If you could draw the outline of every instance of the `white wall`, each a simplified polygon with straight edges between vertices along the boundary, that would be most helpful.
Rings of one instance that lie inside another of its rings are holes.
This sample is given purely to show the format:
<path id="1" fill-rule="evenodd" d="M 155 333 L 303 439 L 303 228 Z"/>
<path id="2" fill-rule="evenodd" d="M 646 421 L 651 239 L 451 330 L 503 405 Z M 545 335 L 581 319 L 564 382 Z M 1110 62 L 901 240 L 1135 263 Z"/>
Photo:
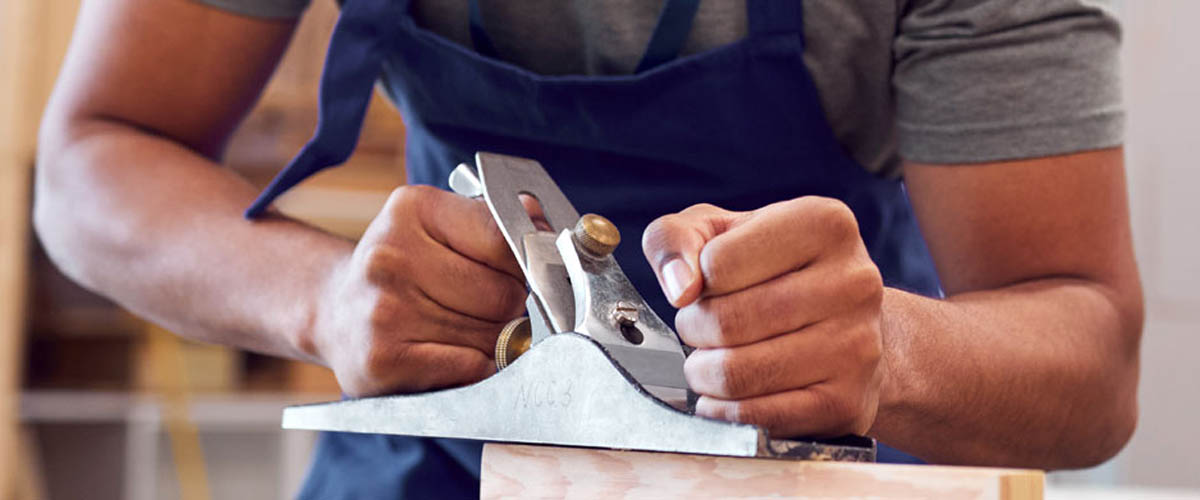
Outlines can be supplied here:
<path id="1" fill-rule="evenodd" d="M 1123 65 L 1129 114 L 1127 155 L 1137 249 L 1146 294 L 1148 319 L 1144 333 L 1140 393 L 1141 416 L 1137 433 L 1118 463 L 1124 481 L 1136 484 L 1200 488 L 1200 250 L 1200 90 L 1200 2 L 1193 0 L 1127 0 L 1122 10 L 1126 33 Z"/>
<path id="2" fill-rule="evenodd" d="M 1139 426 L 1130 444 L 1112 463 L 1088 473 L 1061 476 L 1054 479 L 1109 484 L 1200 489 L 1200 153 L 1200 0 L 1128 0 L 1119 3 L 1125 29 L 1123 69 L 1129 119 L 1127 130 L 1127 163 L 1135 239 L 1147 304 L 1147 321 L 1143 336 Z"/>

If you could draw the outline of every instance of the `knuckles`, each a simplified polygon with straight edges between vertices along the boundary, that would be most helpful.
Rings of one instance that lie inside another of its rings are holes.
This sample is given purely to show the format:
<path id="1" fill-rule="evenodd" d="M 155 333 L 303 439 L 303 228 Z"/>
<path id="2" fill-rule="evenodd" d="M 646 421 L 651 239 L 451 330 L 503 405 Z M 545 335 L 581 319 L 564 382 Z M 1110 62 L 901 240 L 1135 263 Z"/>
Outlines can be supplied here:
<path id="1" fill-rule="evenodd" d="M 435 194 L 428 192 L 435 189 L 428 186 L 403 186 L 393 190 L 359 242 L 359 251 L 364 254 L 364 261 L 369 264 L 374 264 L 392 255 L 378 255 L 378 252 L 395 249 L 385 247 L 392 245 L 406 246 L 408 242 L 413 240 L 424 231 L 420 221 L 421 213 L 427 209 L 428 203 L 427 199 Z M 405 253 L 392 251 L 393 255 L 403 256 Z"/>
<path id="2" fill-rule="evenodd" d="M 684 369 L 685 377 L 696 392 L 709 396 L 725 399 L 733 399 L 749 393 L 752 381 L 748 368 L 733 351 L 726 349 L 702 349 L 696 351 L 685 360 Z"/>
<path id="3" fill-rule="evenodd" d="M 882 356 L 881 308 L 884 292 L 884 288 L 881 275 L 878 269 L 868 258 L 852 268 L 846 273 L 847 298 L 859 305 L 857 309 L 849 313 L 853 315 L 848 327 L 841 335 L 851 343 L 843 350 L 849 358 L 857 362 L 857 366 L 868 367 L 873 371 L 878 364 Z"/>
<path id="4" fill-rule="evenodd" d="M 436 204 L 440 203 L 444 196 L 457 196 L 427 185 L 406 185 L 395 188 L 389 195 L 377 219 L 381 217 L 385 218 L 383 222 L 389 237 L 401 240 L 413 237 L 418 233 L 425 232 L 423 221 L 428 221 L 427 214 L 434 212 Z"/>
<path id="5" fill-rule="evenodd" d="M 389 379 L 393 378 L 398 367 L 405 366 L 411 344 L 403 342 L 389 342 L 376 336 L 370 344 L 361 369 L 364 376 L 367 380 L 386 383 Z"/>
<path id="6" fill-rule="evenodd" d="M 694 215 L 704 215 L 728 212 L 710 203 L 699 203 L 690 206 L 682 211 L 681 214 Z"/>
<path id="7" fill-rule="evenodd" d="M 776 428 L 776 422 L 781 419 L 774 416 L 773 413 L 766 411 L 763 405 L 744 401 L 734 401 L 729 404 L 727 412 L 733 421 L 763 427 L 769 430 Z"/>
<path id="8" fill-rule="evenodd" d="M 843 285 L 845 289 L 845 297 L 852 299 L 857 299 L 868 306 L 878 308 L 882 300 L 884 286 L 882 276 L 877 266 L 868 257 L 864 256 L 854 259 L 843 274 Z"/>
<path id="9" fill-rule="evenodd" d="M 709 301 L 710 315 L 715 332 L 715 341 L 722 346 L 733 346 L 742 343 L 742 337 L 748 325 L 747 310 L 728 301 L 722 300 Z"/>
<path id="10" fill-rule="evenodd" d="M 724 215 L 729 212 L 714 205 L 705 203 L 701 203 L 689 207 L 680 212 L 661 216 L 651 222 L 644 231 L 642 237 L 642 245 L 645 255 L 653 264 L 657 265 L 664 254 L 670 254 L 673 250 L 667 247 L 677 234 L 687 231 L 693 231 L 697 229 L 697 224 L 712 223 L 714 216 Z"/>
<path id="11" fill-rule="evenodd" d="M 842 394 L 834 395 L 822 390 L 815 390 L 811 392 L 814 399 L 814 413 L 826 416 L 832 424 L 824 433 L 830 435 L 853 433 L 855 425 L 859 419 L 858 405 L 854 402 L 858 399 L 852 394 Z"/>
<path id="12" fill-rule="evenodd" d="M 723 368 L 714 357 L 719 355 L 712 350 L 701 349 L 695 351 L 685 359 L 684 366 L 685 378 L 690 386 L 698 393 L 713 396 L 717 396 L 718 388 L 723 385 L 724 375 Z"/>
<path id="13" fill-rule="evenodd" d="M 387 244 L 377 243 L 365 248 L 362 259 L 363 273 L 369 283 L 378 286 L 387 286 L 395 283 L 397 276 L 405 266 L 405 254 Z"/>
<path id="14" fill-rule="evenodd" d="M 372 348 L 377 344 L 381 332 L 389 331 L 401 322 L 403 311 L 399 300 L 394 298 L 386 292 L 376 291 L 368 318 L 370 336 L 369 341 Z"/>
<path id="15" fill-rule="evenodd" d="M 495 314 L 489 319 L 493 319 L 507 321 L 519 316 L 524 309 L 525 303 L 528 293 L 523 285 L 514 280 L 505 280 L 499 288 L 498 292 L 490 295 L 492 303 L 492 312 Z"/>
<path id="16" fill-rule="evenodd" d="M 731 277 L 725 265 L 727 258 L 726 254 L 731 251 L 724 240 L 713 240 L 704 245 L 698 257 L 698 264 L 706 285 L 715 289 L 723 289 Z"/>
<path id="17" fill-rule="evenodd" d="M 873 372 L 882 358 L 882 346 L 881 335 L 877 323 L 864 325 L 857 333 L 853 348 L 849 349 L 849 354 L 852 358 L 860 366 L 868 368 Z"/>
<path id="18" fill-rule="evenodd" d="M 390 194 L 384 205 L 385 211 L 392 214 L 403 213 L 417 213 L 416 210 L 422 210 L 444 193 L 436 188 L 425 185 L 406 185 L 395 188 Z"/>
<path id="19" fill-rule="evenodd" d="M 736 422 L 758 426 L 766 429 L 773 435 L 787 434 L 780 431 L 786 427 L 786 422 L 791 418 L 802 417 L 788 412 L 786 408 L 780 408 L 765 400 L 740 400 L 718 402 L 721 407 L 719 411 L 725 419 Z"/>
<path id="20" fill-rule="evenodd" d="M 851 434 L 863 434 L 869 429 L 874 413 L 868 408 L 864 408 L 853 395 L 832 395 L 823 387 L 747 400 L 730 400 L 704 395 L 697 404 L 697 413 L 711 417 L 764 427 L 772 436 L 789 437 L 798 435 L 797 424 L 809 420 L 819 420 L 826 423 L 819 428 L 809 428 L 804 434 L 820 437 L 825 436 L 830 437 Z"/>
<path id="21" fill-rule="evenodd" d="M 483 318 L 497 321 L 512 319 L 523 310 L 527 292 L 522 282 L 506 274 L 479 275 L 464 261 L 453 263 L 443 263 L 440 268 L 444 273 L 439 280 L 414 281 L 424 273 L 412 274 L 421 257 L 420 248 L 405 252 L 388 243 L 379 242 L 364 245 L 358 271 L 372 287 L 394 293 L 412 293 L 414 288 L 428 291 L 430 287 L 447 286 L 443 283 L 474 283 L 478 285 L 468 289 L 452 291 L 453 293 L 473 296 L 476 303 L 480 305 Z M 388 309 L 398 309 L 389 305 Z"/>
<path id="22" fill-rule="evenodd" d="M 796 209 L 817 221 L 819 227 L 823 228 L 830 237 L 837 241 L 854 240 L 858 238 L 858 226 L 856 217 L 851 209 L 842 201 L 832 198 L 816 196 L 806 196 L 794 200 Z"/>
<path id="23" fill-rule="evenodd" d="M 719 394 L 714 394 L 720 397 L 735 398 L 751 393 L 752 384 L 749 367 L 737 356 L 735 351 L 725 350 L 720 359 L 719 366 L 720 377 L 719 384 L 716 388 Z"/>
<path id="24" fill-rule="evenodd" d="M 703 299 L 681 309 L 677 312 L 676 323 L 677 329 L 686 342 L 695 347 L 730 347 L 743 344 L 743 333 L 748 321 L 746 310 L 727 300 L 718 297 Z"/>
<path id="25" fill-rule="evenodd" d="M 788 390 L 799 390 L 794 399 L 783 396 L 757 397 L 759 389 L 786 385 L 788 367 L 798 353 L 777 351 L 765 359 L 752 359 L 729 347 L 745 344 L 744 332 L 763 310 L 740 307 L 727 297 L 708 297 L 681 309 L 675 319 L 681 338 L 700 349 L 689 355 L 684 367 L 686 377 L 692 388 L 709 399 L 705 404 L 709 411 L 720 418 L 759 425 L 776 430 L 794 429 L 798 411 L 813 415 L 828 423 L 820 432 L 825 435 L 865 432 L 874 418 L 873 380 L 882 356 L 880 313 L 884 292 L 882 275 L 863 245 L 855 216 L 846 204 L 831 198 L 805 197 L 769 207 L 763 210 L 788 210 L 812 220 L 823 233 L 824 244 L 832 250 L 827 256 L 826 265 L 837 266 L 830 283 L 822 289 L 837 296 L 848 308 L 824 319 L 827 325 L 840 325 L 834 330 L 826 330 L 836 371 L 828 381 L 803 388 L 795 387 Z M 730 280 L 722 266 L 732 248 L 727 248 L 718 241 L 710 241 L 699 254 L 699 265 L 707 286 Z M 644 241 L 649 258 L 655 241 L 683 228 L 682 213 L 657 219 L 647 230 Z M 696 206 L 695 211 L 715 209 Z M 805 329 L 787 335 L 810 332 Z"/>

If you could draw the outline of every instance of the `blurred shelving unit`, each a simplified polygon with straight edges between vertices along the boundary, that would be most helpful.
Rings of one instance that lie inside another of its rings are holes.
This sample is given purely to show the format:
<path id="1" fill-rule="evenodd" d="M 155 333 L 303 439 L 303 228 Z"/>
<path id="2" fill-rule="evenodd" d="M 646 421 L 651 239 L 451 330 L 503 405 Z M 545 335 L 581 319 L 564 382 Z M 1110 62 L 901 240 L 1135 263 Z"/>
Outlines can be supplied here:
<path id="1" fill-rule="evenodd" d="M 167 432 L 169 403 L 160 395 L 109 391 L 26 391 L 19 416 L 25 425 L 37 427 L 36 448 L 40 461 L 58 465 L 42 469 L 41 479 L 50 498 L 119 498 L 138 500 L 178 498 L 180 493 Z M 205 452 L 211 498 L 293 498 L 307 465 L 316 433 L 284 431 L 279 428 L 279 411 L 283 406 L 328 400 L 328 395 L 260 394 L 213 394 L 190 397 L 187 418 L 195 427 Z"/>
<path id="2" fill-rule="evenodd" d="M 55 499 L 292 498 L 306 470 L 315 434 L 280 430 L 281 409 L 286 405 L 336 399 L 339 393 L 331 373 L 326 368 L 180 340 L 62 277 L 31 237 L 29 220 L 30 188 L 38 120 L 70 38 L 80 0 L 0 0 L 0 193 L 0 377 L 0 498 Z M 338 12 L 334 0 L 314 0 L 272 81 L 231 142 L 223 163 L 262 187 L 308 139 L 317 120 L 316 96 L 327 41 Z M 357 239 L 393 189 L 403 183 L 403 122 L 382 97 L 374 98 L 358 149 L 346 166 L 325 172 L 295 189 L 276 204 L 282 212 L 339 235 Z"/>

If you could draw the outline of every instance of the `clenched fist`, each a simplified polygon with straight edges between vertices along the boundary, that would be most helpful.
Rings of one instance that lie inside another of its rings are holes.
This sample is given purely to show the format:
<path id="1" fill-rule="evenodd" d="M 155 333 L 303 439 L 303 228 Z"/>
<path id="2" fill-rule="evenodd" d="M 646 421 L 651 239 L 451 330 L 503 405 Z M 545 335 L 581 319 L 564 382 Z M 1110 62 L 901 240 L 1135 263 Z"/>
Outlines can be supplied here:
<path id="1" fill-rule="evenodd" d="M 397 392 L 411 392 L 472 383 L 494 373 L 493 354 L 497 335 L 505 324 L 521 314 L 527 293 L 521 271 L 485 203 L 427 186 L 407 186 L 396 189 L 366 231 L 352 254 L 334 270 L 314 323 L 311 349 L 334 371 L 343 391 L 354 397 Z"/>
<path id="2" fill-rule="evenodd" d="M 831 436 L 866 432 L 873 424 L 878 405 L 880 381 L 882 280 L 861 239 L 854 214 L 838 200 L 806 196 L 748 212 L 732 212 L 709 205 L 698 205 L 654 221 L 644 233 L 643 249 L 668 298 L 679 309 L 675 325 L 683 341 L 697 349 L 685 361 L 685 376 L 690 386 L 701 395 L 695 410 L 700 415 L 764 426 L 774 437 Z"/>

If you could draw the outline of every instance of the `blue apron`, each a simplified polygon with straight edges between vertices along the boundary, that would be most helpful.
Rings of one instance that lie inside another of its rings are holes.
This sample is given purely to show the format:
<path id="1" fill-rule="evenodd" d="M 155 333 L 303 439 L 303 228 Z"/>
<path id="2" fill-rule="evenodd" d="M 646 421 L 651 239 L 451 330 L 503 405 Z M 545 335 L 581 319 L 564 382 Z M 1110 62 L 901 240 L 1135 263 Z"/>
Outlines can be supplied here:
<path id="1" fill-rule="evenodd" d="M 632 237 L 615 255 L 634 284 L 664 319 L 674 317 L 638 244 L 644 228 L 655 218 L 703 202 L 734 210 L 750 210 L 806 194 L 842 199 L 856 213 L 864 242 L 888 285 L 935 297 L 939 284 L 901 182 L 870 175 L 842 149 L 827 122 L 814 83 L 804 63 L 803 7 L 799 0 L 747 0 L 748 35 L 738 42 L 694 55 L 677 57 L 690 29 L 698 0 L 668 0 L 637 72 L 631 75 L 545 77 L 495 58 L 475 0 L 470 3 L 475 52 L 418 26 L 408 12 L 409 0 L 347 0 L 333 36 L 320 92 L 320 119 L 315 136 L 247 211 L 248 218 L 260 214 L 276 196 L 319 170 L 343 162 L 353 150 L 373 85 L 381 77 L 407 125 L 406 164 L 410 183 L 446 187 L 449 172 L 481 150 L 532 158 L 539 160 L 580 212 L 602 213 Z M 319 441 L 316 459 L 300 497 L 312 499 L 466 497 L 478 495 L 479 443 L 390 436 L 325 433 Z M 911 457 L 881 445 L 880 461 L 914 461 Z"/>

